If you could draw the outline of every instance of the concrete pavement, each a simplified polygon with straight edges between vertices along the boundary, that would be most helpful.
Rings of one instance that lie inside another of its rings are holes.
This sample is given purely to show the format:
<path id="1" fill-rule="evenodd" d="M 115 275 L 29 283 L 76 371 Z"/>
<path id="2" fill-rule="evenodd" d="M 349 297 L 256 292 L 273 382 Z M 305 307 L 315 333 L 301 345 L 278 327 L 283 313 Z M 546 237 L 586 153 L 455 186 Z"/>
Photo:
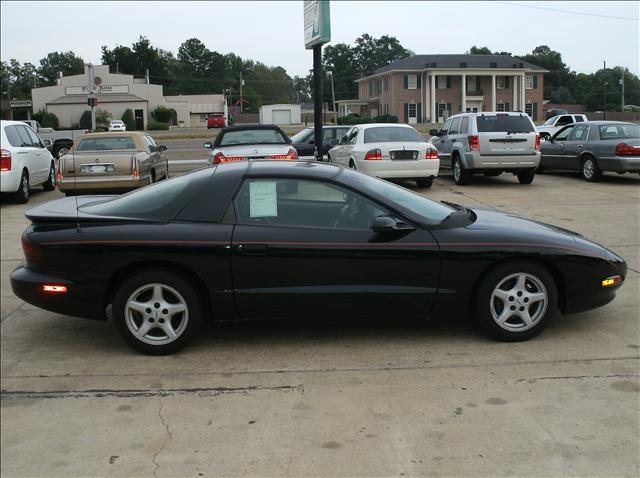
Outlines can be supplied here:
<path id="1" fill-rule="evenodd" d="M 299 321 L 209 325 L 197 341 L 176 356 L 148 357 L 135 353 L 120 341 L 110 324 L 59 316 L 22 303 L 11 294 L 7 275 L 22 259 L 19 237 L 27 222 L 23 215 L 25 207 L 3 202 L 1 209 L 2 308 L 1 341 L 1 472 L 3 476 L 314 476 L 639 476 L 640 370 L 640 177 L 608 175 L 602 183 L 588 184 L 571 174 L 538 175 L 531 186 L 520 186 L 513 177 L 479 178 L 471 187 L 456 187 L 450 177 L 437 178 L 432 189 L 420 191 L 429 196 L 473 206 L 495 207 L 577 231 L 619 252 L 630 263 L 629 275 L 616 300 L 602 309 L 556 319 L 543 334 L 530 342 L 510 344 L 493 342 L 459 316 L 427 324 L 393 320 L 372 323 L 316 322 Z M 30 205 L 59 196 L 58 192 L 34 194 Z"/>

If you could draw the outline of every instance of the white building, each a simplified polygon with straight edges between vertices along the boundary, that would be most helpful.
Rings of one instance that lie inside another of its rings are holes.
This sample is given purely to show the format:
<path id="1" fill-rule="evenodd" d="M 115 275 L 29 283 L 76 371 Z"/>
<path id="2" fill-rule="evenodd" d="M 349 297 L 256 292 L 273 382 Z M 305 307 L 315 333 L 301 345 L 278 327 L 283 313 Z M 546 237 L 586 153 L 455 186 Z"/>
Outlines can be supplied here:
<path id="1" fill-rule="evenodd" d="M 272 105 L 265 105 L 260 107 L 259 114 L 259 118 L 260 124 L 273 124 L 280 125 L 301 124 L 301 106 L 292 104 L 274 104 Z"/>
<path id="2" fill-rule="evenodd" d="M 150 114 L 156 107 L 161 106 L 175 110 L 174 124 L 186 127 L 206 127 L 208 113 L 219 113 L 228 114 L 226 100 L 223 94 L 164 96 L 162 85 L 150 84 L 146 78 L 134 78 L 133 75 L 110 73 L 108 65 L 95 65 L 94 69 L 96 82 L 98 86 L 98 109 L 105 110 L 111 113 L 113 119 L 120 119 L 127 109 L 131 109 L 134 114 L 137 129 L 146 129 L 148 123 L 154 121 Z M 83 112 L 90 109 L 87 103 L 88 76 L 86 70 L 84 75 L 74 75 L 60 78 L 57 85 L 32 89 L 33 112 L 44 110 L 57 116 L 61 127 L 71 127 L 78 124 Z"/>

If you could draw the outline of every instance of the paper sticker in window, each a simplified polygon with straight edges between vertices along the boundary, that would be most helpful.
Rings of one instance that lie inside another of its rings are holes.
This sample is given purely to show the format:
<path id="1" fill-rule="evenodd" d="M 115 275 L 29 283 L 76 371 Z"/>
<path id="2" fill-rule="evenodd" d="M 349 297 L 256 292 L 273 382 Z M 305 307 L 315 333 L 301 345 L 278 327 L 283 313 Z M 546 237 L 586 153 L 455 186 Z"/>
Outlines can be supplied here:
<path id="1" fill-rule="evenodd" d="M 265 217 L 277 217 L 277 196 L 276 181 L 255 181 L 250 183 L 250 218 Z"/>

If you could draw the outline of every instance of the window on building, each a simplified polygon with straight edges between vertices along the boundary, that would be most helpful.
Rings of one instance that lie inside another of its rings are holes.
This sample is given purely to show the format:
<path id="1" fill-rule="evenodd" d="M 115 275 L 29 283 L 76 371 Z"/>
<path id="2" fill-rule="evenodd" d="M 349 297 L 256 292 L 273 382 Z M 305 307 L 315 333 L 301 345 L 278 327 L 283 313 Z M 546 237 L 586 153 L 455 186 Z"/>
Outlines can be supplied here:
<path id="1" fill-rule="evenodd" d="M 410 89 L 417 89 L 417 75 L 408 75 L 407 78 L 407 88 Z"/>
<path id="2" fill-rule="evenodd" d="M 445 103 L 438 103 L 437 108 L 437 116 L 440 117 L 444 117 L 444 114 L 447 109 L 447 104 Z"/>
<path id="3" fill-rule="evenodd" d="M 496 106 L 496 110 L 497 112 L 501 112 L 508 111 L 505 108 L 505 104 L 503 103 L 498 103 Z"/>
<path id="4" fill-rule="evenodd" d="M 505 89 L 506 87 L 506 80 L 505 82 L 506 77 L 504 76 L 497 76 L 496 79 L 496 88 L 499 89 Z"/>
<path id="5" fill-rule="evenodd" d="M 533 117 L 533 104 L 531 103 L 527 103 L 525 106 L 525 113 L 531 117 L 532 119 Z"/>
<path id="6" fill-rule="evenodd" d="M 445 76 L 437 76 L 436 79 L 436 88 L 439 89 L 447 89 L 447 77 Z"/>
<path id="7" fill-rule="evenodd" d="M 388 104 L 384 104 L 384 106 L 383 110 L 385 115 L 388 115 L 389 113 L 389 106 Z"/>
<path id="8" fill-rule="evenodd" d="M 526 75 L 525 78 L 525 89 L 533 89 L 534 87 L 534 79 L 533 75 Z"/>
<path id="9" fill-rule="evenodd" d="M 200 121 L 201 123 L 203 122 L 207 122 L 207 116 L 209 115 L 205 114 L 200 114 L 199 117 L 200 117 Z"/>
<path id="10" fill-rule="evenodd" d="M 466 78 L 466 87 L 467 91 L 477 91 L 477 79 L 475 76 L 471 76 Z"/>
<path id="11" fill-rule="evenodd" d="M 409 103 L 411 104 L 408 104 L 408 116 L 411 118 L 416 118 L 417 116 L 417 104 L 413 103 Z"/>
<path id="12" fill-rule="evenodd" d="M 388 91 L 389 89 L 389 78 L 385 78 L 384 81 L 384 91 Z"/>

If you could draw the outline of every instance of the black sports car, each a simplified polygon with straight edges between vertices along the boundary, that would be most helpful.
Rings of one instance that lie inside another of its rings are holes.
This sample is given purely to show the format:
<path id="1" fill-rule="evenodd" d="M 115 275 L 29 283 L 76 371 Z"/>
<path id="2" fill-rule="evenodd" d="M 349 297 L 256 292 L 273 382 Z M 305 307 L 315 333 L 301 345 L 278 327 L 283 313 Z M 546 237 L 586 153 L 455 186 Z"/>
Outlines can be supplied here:
<path id="1" fill-rule="evenodd" d="M 32 222 L 21 238 L 27 263 L 11 273 L 12 288 L 21 299 L 45 309 L 74 316 L 105 320 L 110 316 L 125 340 L 136 349 L 156 355 L 177 351 L 196 335 L 203 320 L 353 317 L 427 317 L 437 314 L 474 316 L 489 333 L 502 340 L 525 340 L 539 333 L 558 309 L 567 314 L 601 306 L 611 301 L 626 276 L 627 264 L 613 252 L 570 231 L 505 213 L 434 202 L 396 185 L 330 164 L 299 161 L 253 161 L 224 164 L 185 175 L 120 196 L 87 196 L 76 198 L 59 199 L 33 208 L 25 214 Z"/>

